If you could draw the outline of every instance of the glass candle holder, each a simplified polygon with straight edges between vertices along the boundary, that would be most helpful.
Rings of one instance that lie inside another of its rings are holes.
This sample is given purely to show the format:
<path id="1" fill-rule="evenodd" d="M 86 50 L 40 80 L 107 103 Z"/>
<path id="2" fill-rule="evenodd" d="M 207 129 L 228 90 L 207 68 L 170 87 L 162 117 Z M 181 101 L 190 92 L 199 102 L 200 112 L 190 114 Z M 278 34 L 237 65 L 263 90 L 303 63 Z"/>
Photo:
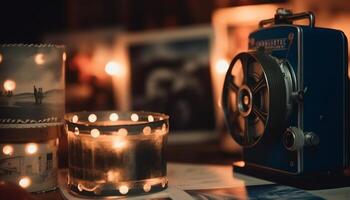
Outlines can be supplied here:
<path id="1" fill-rule="evenodd" d="M 0 46 L 0 156 L 0 179 L 16 183 L 30 192 L 41 192 L 55 189 L 57 185 L 57 162 L 58 136 L 64 132 L 65 97 L 64 92 L 64 66 L 66 55 L 63 46 L 47 44 L 4 44 Z"/>
<path id="2" fill-rule="evenodd" d="M 68 186 L 71 192 L 76 195 L 99 196 L 121 196 L 148 193 L 162 190 L 167 187 L 166 166 L 166 152 L 167 136 L 169 128 L 168 116 L 163 114 L 148 112 L 125 112 L 102 111 L 98 112 L 92 112 L 70 113 L 65 116 L 68 137 L 69 169 Z"/>

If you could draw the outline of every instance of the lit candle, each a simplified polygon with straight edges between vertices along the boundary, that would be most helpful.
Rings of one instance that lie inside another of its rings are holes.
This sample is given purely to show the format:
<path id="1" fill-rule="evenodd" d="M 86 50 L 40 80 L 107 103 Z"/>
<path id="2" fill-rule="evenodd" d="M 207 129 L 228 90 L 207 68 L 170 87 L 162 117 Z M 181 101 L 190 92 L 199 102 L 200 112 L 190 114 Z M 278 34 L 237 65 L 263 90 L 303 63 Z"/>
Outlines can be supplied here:
<path id="1" fill-rule="evenodd" d="M 165 151 L 169 124 L 168 120 L 168 116 L 158 113 L 140 112 L 127 113 L 109 112 L 81 113 L 77 113 L 67 114 L 65 118 L 67 124 L 68 134 L 69 158 L 69 185 L 71 190 L 82 195 L 86 194 L 94 196 L 100 196 L 104 194 L 126 195 L 144 192 L 158 191 L 167 187 Z M 113 189 L 109 186 L 114 185 Z"/>

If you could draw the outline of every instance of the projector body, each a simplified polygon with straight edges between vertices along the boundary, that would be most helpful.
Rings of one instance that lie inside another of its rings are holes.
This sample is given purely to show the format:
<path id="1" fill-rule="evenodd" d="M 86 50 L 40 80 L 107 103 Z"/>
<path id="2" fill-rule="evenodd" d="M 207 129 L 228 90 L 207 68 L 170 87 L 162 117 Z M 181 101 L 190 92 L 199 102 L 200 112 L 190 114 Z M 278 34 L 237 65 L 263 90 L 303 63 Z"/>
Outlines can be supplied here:
<path id="1" fill-rule="evenodd" d="M 349 167 L 350 140 L 349 123 L 349 88 L 347 39 L 343 32 L 338 30 L 314 27 L 314 16 L 310 13 L 293 14 L 283 9 L 277 11 L 275 18 L 261 21 L 259 29 L 249 35 L 249 51 L 238 54 L 233 60 L 226 75 L 222 99 L 222 103 L 228 128 L 235 141 L 243 146 L 243 159 L 246 167 L 252 167 L 256 169 L 262 169 L 279 174 L 286 174 L 295 176 L 321 174 L 329 174 L 335 172 L 340 172 Z M 306 26 L 292 24 L 293 20 L 305 19 L 309 19 L 310 25 Z M 273 25 L 267 27 L 268 23 Z"/>

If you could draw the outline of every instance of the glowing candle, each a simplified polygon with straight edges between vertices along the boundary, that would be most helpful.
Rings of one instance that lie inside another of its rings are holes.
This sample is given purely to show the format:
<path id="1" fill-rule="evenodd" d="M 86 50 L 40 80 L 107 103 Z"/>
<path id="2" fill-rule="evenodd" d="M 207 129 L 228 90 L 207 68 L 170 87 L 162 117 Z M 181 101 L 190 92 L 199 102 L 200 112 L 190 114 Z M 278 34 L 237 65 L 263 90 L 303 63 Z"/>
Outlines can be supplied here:
<path id="1" fill-rule="evenodd" d="M 167 187 L 165 153 L 168 128 L 168 116 L 157 113 L 140 112 L 126 113 L 110 112 L 106 111 L 104 112 L 67 114 L 65 118 L 67 123 L 68 139 L 69 155 L 69 184 L 71 190 L 81 195 L 88 194 L 96 196 L 102 196 L 103 194 L 128 195 L 146 192 L 159 191 Z M 154 160 L 151 164 L 147 160 Z M 154 178 L 155 173 L 159 176 Z M 138 165 L 143 167 L 134 167 Z"/>

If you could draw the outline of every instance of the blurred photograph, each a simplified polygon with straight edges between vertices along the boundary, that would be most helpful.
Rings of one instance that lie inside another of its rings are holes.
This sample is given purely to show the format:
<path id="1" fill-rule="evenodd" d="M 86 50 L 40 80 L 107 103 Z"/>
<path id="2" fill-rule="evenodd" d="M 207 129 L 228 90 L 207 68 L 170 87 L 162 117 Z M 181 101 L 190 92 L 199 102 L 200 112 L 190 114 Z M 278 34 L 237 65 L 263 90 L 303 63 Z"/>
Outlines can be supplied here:
<path id="1" fill-rule="evenodd" d="M 210 28 L 194 28 L 188 29 L 146 34 L 139 34 L 135 36 L 131 36 L 131 40 L 128 47 L 131 69 L 132 101 L 132 108 L 135 110 L 149 110 L 166 113 L 171 116 L 170 121 L 172 130 L 176 131 L 197 130 L 213 130 L 215 127 L 213 105 L 213 101 L 209 68 L 209 54 L 211 38 L 211 32 Z"/>

